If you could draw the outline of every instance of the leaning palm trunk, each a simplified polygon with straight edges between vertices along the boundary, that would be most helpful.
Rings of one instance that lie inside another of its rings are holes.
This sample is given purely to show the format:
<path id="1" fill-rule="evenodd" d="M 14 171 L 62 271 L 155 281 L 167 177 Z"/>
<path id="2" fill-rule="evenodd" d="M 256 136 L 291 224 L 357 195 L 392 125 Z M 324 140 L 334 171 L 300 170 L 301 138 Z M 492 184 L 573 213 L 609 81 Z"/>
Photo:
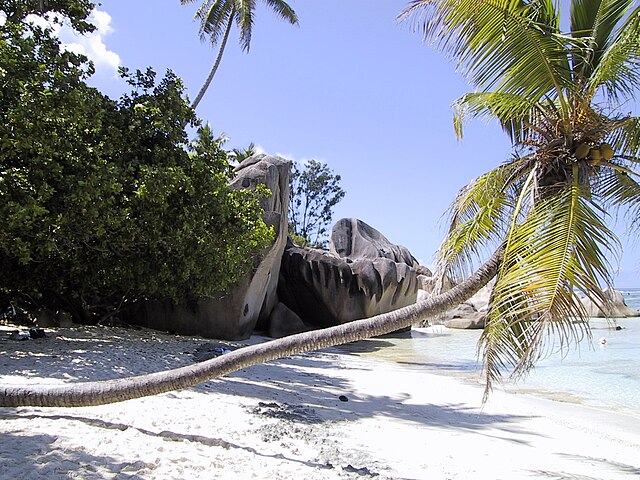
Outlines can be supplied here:
<path id="1" fill-rule="evenodd" d="M 6 407 L 29 406 L 52 407 L 74 407 L 106 404 L 158 394 L 190 387 L 248 367 L 276 359 L 364 339 L 388 333 L 413 325 L 425 317 L 439 314 L 466 300 L 491 280 L 495 275 L 502 256 L 501 248 L 466 281 L 446 292 L 423 301 L 395 311 L 325 329 L 303 333 L 264 343 L 246 347 L 201 363 L 171 370 L 131 378 L 56 386 L 37 385 L 33 386 L 0 386 L 0 406 Z"/>
<path id="2" fill-rule="evenodd" d="M 220 65 L 226 46 L 233 23 L 233 11 L 232 11 L 217 55 L 216 59 L 205 81 L 191 105 L 192 110 L 196 110 L 203 97 L 210 85 Z"/>

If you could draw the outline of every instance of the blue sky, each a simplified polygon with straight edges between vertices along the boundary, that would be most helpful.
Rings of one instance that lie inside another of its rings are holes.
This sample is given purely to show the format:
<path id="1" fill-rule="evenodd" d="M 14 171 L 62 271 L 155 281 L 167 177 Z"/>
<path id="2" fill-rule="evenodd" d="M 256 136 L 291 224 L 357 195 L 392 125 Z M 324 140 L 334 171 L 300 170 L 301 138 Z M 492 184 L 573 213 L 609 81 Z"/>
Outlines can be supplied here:
<path id="1" fill-rule="evenodd" d="M 422 42 L 420 34 L 412 31 L 411 24 L 399 24 L 395 18 L 409 2 L 405 0 L 292 0 L 290 4 L 300 17 L 299 28 L 284 22 L 259 2 L 250 53 L 240 51 L 237 31 L 233 31 L 218 73 L 196 113 L 217 132 L 229 136 L 227 148 L 246 147 L 251 141 L 268 153 L 299 161 L 314 159 L 327 163 L 335 173 L 341 175 L 346 197 L 335 209 L 334 221 L 344 217 L 358 217 L 382 232 L 392 242 L 404 245 L 425 264 L 429 265 L 445 233 L 444 213 L 462 185 L 509 158 L 510 142 L 496 124 L 477 121 L 468 123 L 463 141 L 457 141 L 453 132 L 451 103 L 471 89 L 445 55 Z M 178 0 L 102 0 L 94 19 L 100 30 L 86 39 L 72 39 L 62 31 L 62 40 L 75 43 L 96 61 L 97 72 L 91 82 L 107 94 L 118 97 L 126 88 L 116 76 L 117 65 L 143 69 L 151 65 L 160 75 L 169 68 L 184 80 L 189 96 L 194 98 L 214 60 L 218 49 L 198 39 L 198 24 L 192 20 L 198 2 L 183 8 Z M 627 246 L 616 285 L 621 288 L 640 286 L 638 250 Z"/>

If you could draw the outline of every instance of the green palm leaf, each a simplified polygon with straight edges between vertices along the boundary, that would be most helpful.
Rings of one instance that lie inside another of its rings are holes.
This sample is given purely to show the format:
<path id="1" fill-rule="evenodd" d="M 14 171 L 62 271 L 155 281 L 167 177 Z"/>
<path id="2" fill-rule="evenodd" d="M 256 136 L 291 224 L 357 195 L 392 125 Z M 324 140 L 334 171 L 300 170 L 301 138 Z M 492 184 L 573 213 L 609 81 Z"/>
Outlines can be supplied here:
<path id="1" fill-rule="evenodd" d="M 531 139 L 532 134 L 537 133 L 532 131 L 532 125 L 543 123 L 547 113 L 540 104 L 526 96 L 496 91 L 492 92 L 476 92 L 466 94 L 454 103 L 454 125 L 458 139 L 463 137 L 463 125 L 467 118 L 494 118 L 498 120 L 503 129 L 510 137 L 514 144 L 520 144 Z"/>
<path id="2" fill-rule="evenodd" d="M 640 117 L 635 117 L 629 116 L 615 121 L 615 125 L 610 129 L 610 133 L 608 139 L 614 149 L 622 158 L 626 158 L 631 163 L 638 163 L 638 157 L 640 153 Z"/>
<path id="3" fill-rule="evenodd" d="M 552 27 L 536 22 L 542 18 L 552 19 L 557 24 L 557 16 L 552 3 L 547 1 L 527 2 L 511 0 L 421 0 L 413 2 L 399 18 L 404 19 L 415 17 L 424 31 L 425 39 L 436 43 L 446 52 L 458 60 L 459 68 L 482 90 L 493 88 L 502 92 L 527 96 L 535 100 L 547 97 L 563 99 L 563 90 L 574 88 L 568 56 L 573 51 L 583 42 L 561 34 Z"/>
<path id="4" fill-rule="evenodd" d="M 472 270 L 477 261 L 485 251 L 484 247 L 489 248 L 495 247 L 494 239 L 503 236 L 509 225 L 510 214 L 514 207 L 514 193 L 529 169 L 527 159 L 518 159 L 499 167 L 478 178 L 461 190 L 449 210 L 450 230 L 438 253 L 437 270 L 439 276 L 452 276 L 458 278 L 467 276 Z"/>
<path id="5" fill-rule="evenodd" d="M 570 14 L 570 25 L 572 36 L 587 39 L 586 47 L 590 52 L 584 60 L 578 58 L 574 67 L 574 72 L 584 79 L 589 78 L 594 68 L 598 66 L 603 54 L 615 41 L 620 22 L 629 11 L 634 0 L 575 0 L 571 3 Z"/>
<path id="6" fill-rule="evenodd" d="M 588 333 L 588 325 L 571 319 L 585 320 L 585 311 L 577 296 L 577 291 L 585 294 L 602 308 L 608 303 L 599 282 L 611 287 L 612 282 L 607 254 L 618 252 L 619 242 L 603 221 L 603 212 L 591 199 L 589 188 L 579 183 L 578 164 L 573 168 L 573 180 L 565 185 L 564 191 L 545 198 L 535 203 L 523 222 L 514 224 L 508 239 L 504 259 L 495 285 L 486 328 L 482 336 L 482 356 L 486 366 L 487 393 L 494 381 L 501 377 L 505 367 L 514 367 L 513 374 L 517 376 L 527 372 L 543 353 L 551 331 L 555 332 L 561 346 L 578 340 Z"/>
<path id="7" fill-rule="evenodd" d="M 629 15 L 624 23 L 615 31 L 610 25 L 607 30 L 609 34 L 608 38 L 599 40 L 602 44 L 595 45 L 594 58 L 591 63 L 594 67 L 591 72 L 585 67 L 589 75 L 584 77 L 589 81 L 589 96 L 593 97 L 602 86 L 607 96 L 616 102 L 625 99 L 633 98 L 634 93 L 640 80 L 640 6 Z M 620 14 L 612 15 L 610 22 L 618 18 Z M 628 4 L 633 2 L 607 2 L 612 3 Z"/>

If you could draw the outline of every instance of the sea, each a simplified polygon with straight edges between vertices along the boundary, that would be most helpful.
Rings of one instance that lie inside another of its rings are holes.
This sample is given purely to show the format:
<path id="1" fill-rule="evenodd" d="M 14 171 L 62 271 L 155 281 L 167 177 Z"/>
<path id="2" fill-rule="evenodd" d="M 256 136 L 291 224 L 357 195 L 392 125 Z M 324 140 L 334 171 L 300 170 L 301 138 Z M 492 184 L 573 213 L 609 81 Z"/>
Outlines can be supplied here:
<path id="1" fill-rule="evenodd" d="M 640 317 L 610 320 L 594 318 L 590 320 L 591 338 L 586 338 L 568 347 L 551 349 L 524 379 L 513 380 L 507 375 L 500 387 L 510 392 L 531 394 L 561 401 L 576 403 L 637 415 L 640 410 Z M 362 343 L 353 347 L 360 354 L 398 363 L 411 368 L 420 368 L 436 374 L 458 377 L 464 381 L 483 384 L 481 364 L 477 356 L 477 346 L 481 331 L 448 329 L 443 326 L 434 326 L 424 329 L 413 329 L 410 333 L 388 336 Z M 627 306 L 640 309 L 640 289 L 621 290 Z"/>

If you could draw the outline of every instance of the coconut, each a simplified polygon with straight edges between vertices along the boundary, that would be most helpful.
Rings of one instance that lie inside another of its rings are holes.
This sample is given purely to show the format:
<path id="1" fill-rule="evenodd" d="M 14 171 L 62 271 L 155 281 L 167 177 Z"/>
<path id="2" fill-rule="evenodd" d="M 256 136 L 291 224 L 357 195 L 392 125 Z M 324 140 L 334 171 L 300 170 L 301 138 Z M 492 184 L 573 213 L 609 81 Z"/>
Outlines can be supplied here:
<path id="1" fill-rule="evenodd" d="M 597 148 L 592 148 L 589 153 L 589 158 L 590 160 L 599 161 L 602 157 L 599 149 Z"/>
<path id="2" fill-rule="evenodd" d="M 608 161 L 612 159 L 614 155 L 614 152 L 611 146 L 607 143 L 603 143 L 599 148 L 599 151 L 601 155 L 601 157 Z"/>
<path id="3" fill-rule="evenodd" d="M 585 143 L 581 143 L 576 147 L 575 152 L 575 157 L 580 160 L 585 158 L 589 155 L 590 149 L 589 145 Z"/>

